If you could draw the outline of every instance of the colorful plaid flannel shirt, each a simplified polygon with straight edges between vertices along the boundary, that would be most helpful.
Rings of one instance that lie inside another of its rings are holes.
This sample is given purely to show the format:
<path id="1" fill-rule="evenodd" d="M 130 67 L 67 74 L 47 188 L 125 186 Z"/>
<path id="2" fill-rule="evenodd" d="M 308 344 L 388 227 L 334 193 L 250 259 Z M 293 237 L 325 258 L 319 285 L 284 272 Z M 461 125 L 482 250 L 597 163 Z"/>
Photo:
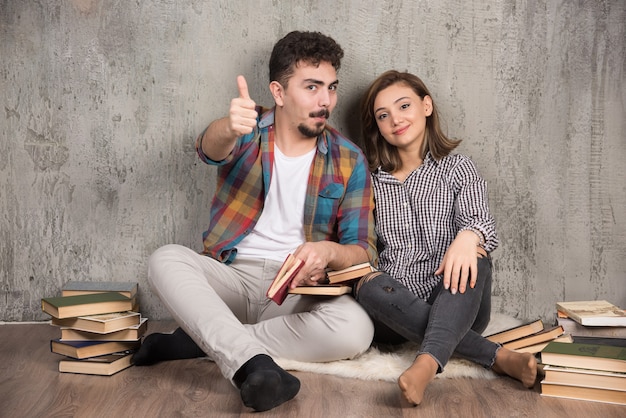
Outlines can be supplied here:
<path id="1" fill-rule="evenodd" d="M 305 201 L 304 226 L 305 240 L 309 242 L 328 240 L 344 244 L 356 244 L 365 249 L 371 262 L 377 263 L 376 242 L 373 218 L 373 196 L 370 173 L 363 153 L 357 146 L 331 127 L 327 128 L 318 138 L 317 152 L 314 159 Z M 239 138 L 231 154 L 223 161 L 213 161 L 202 152 L 201 143 L 202 133 L 196 142 L 196 149 L 201 159 L 208 164 L 218 166 L 218 176 L 216 192 L 211 205 L 209 229 L 203 233 L 204 248 L 203 253 L 226 263 L 232 262 L 236 255 L 236 246 L 254 227 L 261 213 L 270 182 L 274 156 L 274 111 L 258 107 L 259 121 L 255 131 Z"/>

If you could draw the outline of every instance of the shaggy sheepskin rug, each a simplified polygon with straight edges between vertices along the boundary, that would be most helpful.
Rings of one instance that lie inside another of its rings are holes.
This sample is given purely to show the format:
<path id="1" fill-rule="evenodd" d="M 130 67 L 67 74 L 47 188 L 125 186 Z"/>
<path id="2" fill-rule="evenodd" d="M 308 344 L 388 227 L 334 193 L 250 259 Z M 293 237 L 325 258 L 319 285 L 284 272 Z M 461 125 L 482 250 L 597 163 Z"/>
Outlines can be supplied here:
<path id="1" fill-rule="evenodd" d="M 396 382 L 402 372 L 412 364 L 419 345 L 412 343 L 406 343 L 391 351 L 382 351 L 375 347 L 371 347 L 368 351 L 356 358 L 349 360 L 342 360 L 324 363 L 306 363 L 292 360 L 280 359 L 274 359 L 280 366 L 287 370 L 311 372 L 365 380 L 378 380 Z M 460 358 L 452 357 L 442 373 L 437 375 L 438 378 L 471 377 L 490 379 L 496 377 L 495 373 L 469 361 Z M 489 325 L 482 335 L 488 335 L 514 327 L 523 323 L 519 320 L 502 314 L 493 314 Z"/>

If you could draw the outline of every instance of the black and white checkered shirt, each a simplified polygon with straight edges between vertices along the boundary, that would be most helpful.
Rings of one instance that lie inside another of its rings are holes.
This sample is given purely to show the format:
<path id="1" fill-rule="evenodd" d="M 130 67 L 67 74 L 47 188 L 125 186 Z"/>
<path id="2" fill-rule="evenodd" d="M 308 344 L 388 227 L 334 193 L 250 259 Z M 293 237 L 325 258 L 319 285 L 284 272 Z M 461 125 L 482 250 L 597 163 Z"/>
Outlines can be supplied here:
<path id="1" fill-rule="evenodd" d="M 379 244 L 382 248 L 378 267 L 400 281 L 417 295 L 426 300 L 442 277 L 434 275 L 448 247 L 461 230 L 472 228 L 481 231 L 485 239 L 485 250 L 490 252 L 497 248 L 498 242 L 494 220 L 489 211 L 485 180 L 481 178 L 472 160 L 464 155 L 452 154 L 436 162 L 428 152 L 422 165 L 415 170 L 402 182 L 380 168 L 372 174 L 375 200 L 375 218 Z"/>

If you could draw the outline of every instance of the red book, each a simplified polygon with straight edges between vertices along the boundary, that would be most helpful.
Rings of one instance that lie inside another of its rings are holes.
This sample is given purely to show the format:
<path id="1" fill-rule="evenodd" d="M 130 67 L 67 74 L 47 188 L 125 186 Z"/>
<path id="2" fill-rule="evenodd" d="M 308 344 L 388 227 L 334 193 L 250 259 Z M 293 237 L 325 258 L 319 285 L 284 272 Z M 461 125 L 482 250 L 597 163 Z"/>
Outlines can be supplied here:
<path id="1" fill-rule="evenodd" d="M 296 258 L 292 255 L 290 253 L 278 272 L 267 292 L 267 297 L 269 298 L 279 305 L 283 303 L 288 293 L 290 283 L 304 264 L 304 261 Z"/>

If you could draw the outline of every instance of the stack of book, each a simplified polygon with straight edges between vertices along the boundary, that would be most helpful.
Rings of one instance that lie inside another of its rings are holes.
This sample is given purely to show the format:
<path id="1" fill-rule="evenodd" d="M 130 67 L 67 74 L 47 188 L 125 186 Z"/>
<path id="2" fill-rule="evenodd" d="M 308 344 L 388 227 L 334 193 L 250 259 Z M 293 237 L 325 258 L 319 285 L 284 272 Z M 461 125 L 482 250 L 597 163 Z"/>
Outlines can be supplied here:
<path id="1" fill-rule="evenodd" d="M 606 301 L 557 302 L 558 322 L 572 333 L 574 342 L 570 344 L 549 343 L 540 353 L 545 376 L 541 383 L 541 396 L 577 399 L 626 405 L 626 339 L 621 337 L 626 329 L 626 315 L 623 310 Z"/>
<path id="2" fill-rule="evenodd" d="M 531 322 L 503 331 L 485 337 L 490 341 L 502 344 L 503 347 L 517 352 L 523 352 L 537 354 L 552 341 L 559 341 L 564 343 L 568 343 L 572 342 L 572 337 L 564 331 L 563 327 L 559 325 L 546 327 L 540 318 Z"/>
<path id="3" fill-rule="evenodd" d="M 556 304 L 557 312 L 557 323 L 561 326 L 574 337 L 626 338 L 626 313 L 621 309 L 607 301 L 603 300 L 596 301 L 586 301 L 560 302 Z"/>
<path id="4" fill-rule="evenodd" d="M 131 366 L 132 353 L 140 346 L 141 339 L 147 328 L 147 318 L 143 318 L 138 311 L 136 294 L 138 286 L 136 282 L 81 282 L 71 281 L 63 287 L 61 297 L 42 298 L 42 310 L 51 316 L 51 324 L 60 328 L 61 337 L 50 341 L 51 352 L 65 356 L 59 363 L 59 371 L 64 372 L 103 375 L 111 375 Z"/>

